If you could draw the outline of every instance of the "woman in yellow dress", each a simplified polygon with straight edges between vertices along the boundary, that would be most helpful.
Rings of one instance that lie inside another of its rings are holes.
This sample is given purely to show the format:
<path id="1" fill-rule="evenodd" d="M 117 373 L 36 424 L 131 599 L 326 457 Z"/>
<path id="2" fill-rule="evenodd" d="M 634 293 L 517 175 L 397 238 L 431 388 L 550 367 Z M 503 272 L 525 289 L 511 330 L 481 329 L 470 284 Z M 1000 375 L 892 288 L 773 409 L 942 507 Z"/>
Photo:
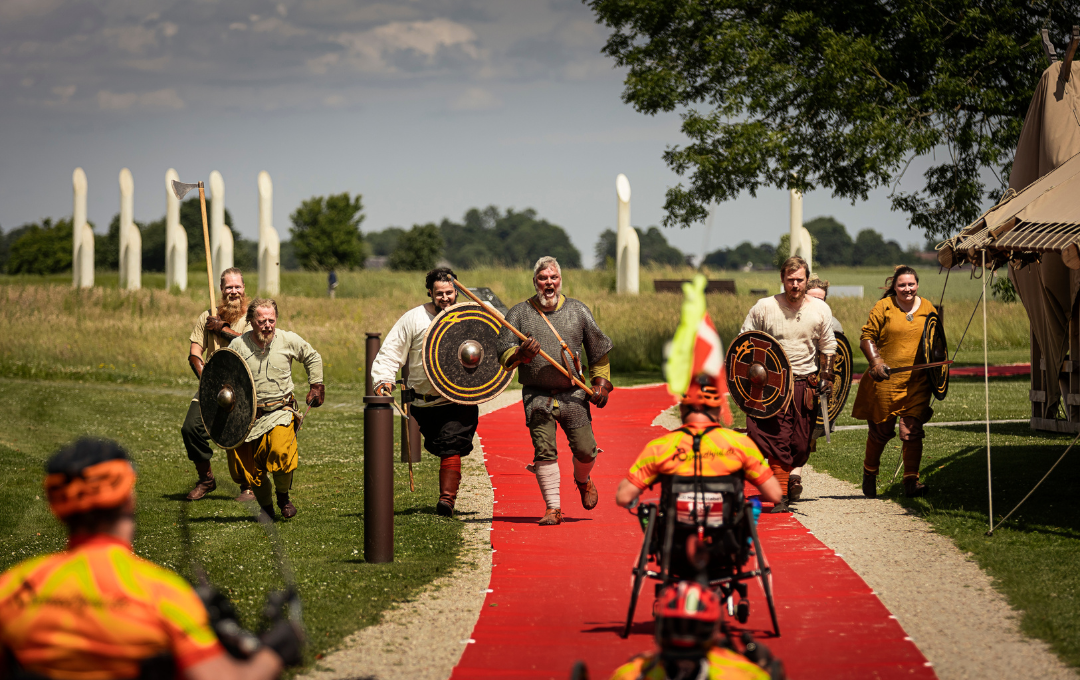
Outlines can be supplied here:
<path id="1" fill-rule="evenodd" d="M 914 268 L 901 264 L 887 281 L 888 289 L 871 311 L 867 322 L 862 328 L 860 346 L 869 363 L 869 369 L 860 382 L 852 417 L 867 420 L 869 429 L 863 466 L 863 494 L 871 499 L 877 496 L 877 477 L 882 453 L 889 440 L 896 436 L 895 431 L 898 422 L 904 467 L 903 488 L 907 497 L 924 496 L 930 488 L 918 482 L 925 434 L 923 426 L 932 416 L 930 385 L 925 371 L 911 371 L 888 375 L 888 368 L 914 365 L 927 316 L 936 309 L 929 300 L 918 296 L 918 276 Z"/>

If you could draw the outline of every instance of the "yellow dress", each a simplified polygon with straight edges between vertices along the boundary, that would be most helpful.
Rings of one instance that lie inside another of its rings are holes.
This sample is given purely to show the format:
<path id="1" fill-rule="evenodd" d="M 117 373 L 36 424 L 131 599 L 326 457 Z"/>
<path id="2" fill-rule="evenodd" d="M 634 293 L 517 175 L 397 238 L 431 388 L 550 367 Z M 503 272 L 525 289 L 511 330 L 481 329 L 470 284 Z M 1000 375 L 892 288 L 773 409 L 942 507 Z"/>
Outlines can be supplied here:
<path id="1" fill-rule="evenodd" d="M 933 414 L 929 404 L 932 396 L 926 371 L 911 371 L 892 375 L 883 382 L 876 382 L 867 372 L 860 381 L 853 411 L 854 418 L 880 424 L 892 417 L 914 416 L 921 422 L 927 422 Z M 862 329 L 860 340 L 871 339 L 875 344 L 884 362 L 892 368 L 914 365 L 927 316 L 936 309 L 929 300 L 919 297 L 920 303 L 911 320 L 907 320 L 906 313 L 899 309 L 894 297 L 887 297 L 877 302 L 871 311 L 867 322 Z"/>

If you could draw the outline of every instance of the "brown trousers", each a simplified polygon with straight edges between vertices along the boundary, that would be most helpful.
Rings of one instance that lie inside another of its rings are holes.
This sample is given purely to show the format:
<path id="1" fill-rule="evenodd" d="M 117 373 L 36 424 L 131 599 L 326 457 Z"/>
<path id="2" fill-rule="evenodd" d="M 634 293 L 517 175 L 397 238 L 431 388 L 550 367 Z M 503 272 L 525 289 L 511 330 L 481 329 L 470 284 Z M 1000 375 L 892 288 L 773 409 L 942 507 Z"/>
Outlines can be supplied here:
<path id="1" fill-rule="evenodd" d="M 904 478 L 918 478 L 922 455 L 925 433 L 922 422 L 914 416 L 906 416 L 898 418 L 894 416 L 881 423 L 868 422 L 869 430 L 863 469 L 870 474 L 878 474 L 881 456 L 886 444 L 896 436 L 896 427 L 899 423 L 899 434 L 902 445 L 902 454 L 904 466 Z"/>

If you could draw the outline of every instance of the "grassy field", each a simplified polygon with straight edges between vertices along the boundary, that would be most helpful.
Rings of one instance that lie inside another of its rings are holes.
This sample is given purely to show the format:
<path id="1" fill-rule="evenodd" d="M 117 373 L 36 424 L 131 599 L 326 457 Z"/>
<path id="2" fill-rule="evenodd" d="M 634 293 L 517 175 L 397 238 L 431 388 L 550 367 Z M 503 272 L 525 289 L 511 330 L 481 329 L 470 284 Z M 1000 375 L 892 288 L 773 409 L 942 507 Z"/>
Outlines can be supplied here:
<path id="1" fill-rule="evenodd" d="M 129 292 L 117 290 L 103 274 L 94 290 L 74 291 L 63 277 L 0 277 L 0 334 L 6 341 L 0 351 L 0 376 L 195 386 L 185 360 L 192 321 L 206 304 L 205 290 L 194 277 L 185 293 L 166 292 L 162 275 L 146 275 L 142 291 Z M 283 272 L 279 327 L 300 333 L 324 355 L 328 387 L 345 389 L 363 383 L 364 332 L 386 332 L 403 311 L 426 300 L 421 275 L 403 272 L 365 271 L 342 273 L 337 300 L 326 299 L 324 278 L 320 273 Z M 648 292 L 653 278 L 686 278 L 690 270 L 645 270 L 641 296 L 631 297 L 613 294 L 613 274 L 591 270 L 567 271 L 564 292 L 585 301 L 616 345 L 611 357 L 617 383 L 659 380 L 662 349 L 677 324 L 681 295 Z M 991 301 L 988 309 L 991 322 L 988 333 L 991 363 L 1010 363 L 1028 361 L 1029 325 L 1022 305 Z M 710 295 L 709 307 L 723 339 L 733 338 L 757 297 L 748 293 L 752 286 L 778 285 L 776 274 L 724 273 L 738 281 L 739 295 Z M 975 307 L 980 289 L 964 273 L 950 276 L 945 315 L 947 334 L 955 348 Z M 530 274 L 525 270 L 485 269 L 459 273 L 466 284 L 488 286 L 508 305 L 522 300 L 532 292 Z M 830 304 L 854 345 L 874 299 L 869 298 L 834 298 Z M 870 293 L 885 280 L 886 269 L 821 271 L 822 275 L 838 282 L 859 282 Z M 981 312 L 965 337 L 957 359 L 961 364 L 982 364 Z M 936 300 L 945 276 L 927 272 L 920 291 Z M 856 371 L 862 371 L 866 364 L 856 348 Z"/>
<path id="2" fill-rule="evenodd" d="M 232 500 L 239 490 L 229 479 L 220 451 L 214 457 L 219 489 L 197 504 L 183 500 L 195 479 L 194 468 L 187 458 L 178 432 L 190 399 L 190 390 L 146 386 L 0 379 L 0 398 L 7 404 L 5 433 L 0 436 L 0 464 L 6 471 L 0 482 L 0 570 L 39 553 L 63 548 L 63 529 L 49 511 L 41 491 L 44 458 L 79 435 L 89 434 L 118 439 L 134 457 L 138 470 L 138 527 L 134 550 L 142 556 L 190 577 L 193 560 L 205 569 L 211 581 L 224 589 L 237 605 L 246 625 L 257 625 L 265 592 L 283 586 L 269 541 L 246 507 Z M 410 596 L 457 564 L 461 522 L 434 515 L 438 491 L 437 466 L 429 455 L 416 467 L 417 492 L 410 494 L 404 465 L 395 465 L 395 562 L 388 564 L 366 564 L 363 558 L 363 432 L 360 393 L 329 393 L 326 405 L 311 414 L 298 436 L 301 459 L 291 495 L 300 512 L 294 519 L 276 524 L 296 574 L 311 643 L 308 662 L 358 628 L 375 623 L 381 612 Z M 190 528 L 191 548 L 185 547 L 183 524 Z"/>

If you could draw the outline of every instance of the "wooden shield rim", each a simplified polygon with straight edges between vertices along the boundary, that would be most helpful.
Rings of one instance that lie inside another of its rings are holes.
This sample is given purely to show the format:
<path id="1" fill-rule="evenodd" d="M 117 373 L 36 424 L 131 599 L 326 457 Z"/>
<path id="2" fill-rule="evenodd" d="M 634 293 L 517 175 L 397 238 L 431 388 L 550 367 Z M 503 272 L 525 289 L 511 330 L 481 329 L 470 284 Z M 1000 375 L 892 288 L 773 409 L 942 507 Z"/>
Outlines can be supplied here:
<path id="1" fill-rule="evenodd" d="M 835 423 L 837 419 L 842 413 L 849 395 L 853 379 L 852 352 L 850 344 L 846 338 L 846 334 L 837 332 L 835 336 L 837 341 L 837 354 L 841 354 L 841 347 L 846 355 L 847 370 L 845 375 L 835 369 L 836 365 L 834 359 L 834 371 L 842 375 L 844 379 L 840 381 L 834 381 L 832 397 L 829 406 L 830 423 Z M 817 417 L 815 427 L 824 427 L 824 423 L 819 413 Z"/>
<path id="2" fill-rule="evenodd" d="M 474 311 L 490 320 L 491 326 L 495 329 L 497 338 L 502 326 L 498 318 L 490 313 L 483 306 L 471 301 L 463 301 L 450 306 L 443 310 L 434 318 L 426 331 L 422 351 L 422 363 L 427 379 L 438 394 L 444 398 L 455 403 L 467 405 L 473 405 L 483 403 L 494 399 L 505 391 L 513 379 L 515 371 L 508 371 L 500 365 L 495 377 L 484 385 L 502 382 L 501 386 L 489 395 L 482 398 L 467 398 L 455 395 L 446 391 L 440 381 L 435 379 L 432 374 L 434 362 L 428 360 L 429 350 L 433 341 L 433 331 L 438 329 L 451 314 L 458 314 L 464 311 Z M 498 355 L 494 358 L 498 364 Z"/>
<path id="3" fill-rule="evenodd" d="M 933 361 L 932 352 L 928 350 L 936 340 L 930 338 L 929 331 L 932 323 L 935 330 L 934 336 L 939 337 L 945 348 L 944 357 L 948 359 L 948 345 L 940 315 L 935 311 L 927 315 L 924 326 L 922 342 L 923 361 L 928 362 Z M 939 400 L 944 400 L 947 394 L 949 385 L 949 365 L 926 369 L 927 379 L 933 396 Z"/>
<path id="4" fill-rule="evenodd" d="M 207 362 L 206 367 L 210 364 L 219 353 L 225 352 L 233 354 L 244 368 L 251 386 L 252 404 L 250 420 L 245 428 L 244 437 L 249 433 L 256 419 L 257 403 L 257 396 L 254 384 L 254 379 L 249 366 L 240 354 L 228 347 L 217 349 Z M 228 446 L 221 443 L 216 440 L 211 433 L 211 429 L 204 423 L 204 428 L 208 436 L 215 444 L 224 449 L 233 449 L 243 443 L 243 439 L 232 446 Z M 200 381 L 199 397 L 200 407 L 200 417 L 203 417 L 202 409 L 203 401 L 202 397 L 201 380 Z M 204 375 L 206 368 L 204 365 Z"/>
<path id="5" fill-rule="evenodd" d="M 760 419 L 766 419 L 786 411 L 791 401 L 794 390 L 794 376 L 790 367 L 790 362 L 778 340 L 764 331 L 751 330 L 739 334 L 729 345 L 725 354 L 725 368 L 727 372 L 728 388 L 732 398 L 741 411 L 749 417 Z M 738 387 L 738 378 L 734 375 L 733 366 L 737 351 L 744 340 L 749 337 L 756 337 L 767 340 L 772 344 L 772 349 L 778 350 L 784 361 L 787 377 L 784 383 L 784 391 L 782 395 L 782 403 L 774 410 L 762 413 L 750 413 L 745 406 L 745 401 Z"/>

